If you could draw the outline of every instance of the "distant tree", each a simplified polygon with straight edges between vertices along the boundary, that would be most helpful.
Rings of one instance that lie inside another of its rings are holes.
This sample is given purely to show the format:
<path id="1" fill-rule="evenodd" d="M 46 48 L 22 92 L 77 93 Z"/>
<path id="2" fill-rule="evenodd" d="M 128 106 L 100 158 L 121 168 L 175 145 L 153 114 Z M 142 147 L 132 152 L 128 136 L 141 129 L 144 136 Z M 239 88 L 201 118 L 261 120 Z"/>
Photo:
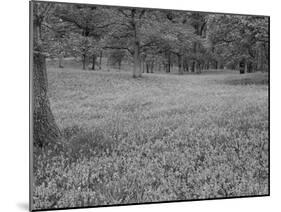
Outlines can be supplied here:
<path id="1" fill-rule="evenodd" d="M 209 23 L 208 37 L 211 44 L 213 54 L 218 56 L 220 61 L 221 60 L 230 65 L 238 67 L 240 66 L 241 72 L 242 73 L 253 71 L 253 69 L 259 70 L 263 69 L 265 64 L 268 64 L 268 55 L 266 55 L 268 50 L 268 22 L 267 18 L 263 17 L 248 16 L 228 15 L 210 15 Z"/>
<path id="2" fill-rule="evenodd" d="M 125 50 L 115 49 L 114 49 L 110 51 L 109 54 L 109 60 L 111 64 L 111 65 L 115 65 L 117 64 L 118 66 L 119 71 L 121 68 L 122 62 L 126 56 L 126 54 Z"/>
<path id="3" fill-rule="evenodd" d="M 83 70 L 85 70 L 89 61 L 90 58 L 92 58 L 92 70 L 95 70 L 96 66 L 96 60 L 101 49 L 102 42 L 96 40 L 92 37 L 86 37 L 76 33 L 69 33 L 69 41 L 67 42 L 71 43 L 71 47 L 70 51 L 72 55 L 76 58 L 81 58 Z"/>
<path id="4" fill-rule="evenodd" d="M 154 45 L 155 40 L 151 39 L 153 37 L 158 33 L 158 26 L 160 23 L 155 19 L 155 15 L 154 11 L 150 11 L 146 9 L 128 8 L 119 8 L 112 11 L 112 19 L 114 19 L 115 24 L 112 28 L 110 33 L 108 37 L 108 41 L 105 49 L 117 49 L 124 50 L 128 51 L 131 56 L 133 60 L 133 77 L 141 77 L 142 73 L 141 66 L 141 56 L 145 49 L 150 48 Z"/>
<path id="5" fill-rule="evenodd" d="M 50 57 L 53 58 L 58 58 L 59 65 L 59 68 L 64 68 L 63 61 L 64 57 L 68 55 L 69 53 L 69 41 L 67 37 L 66 38 L 64 34 L 61 34 L 57 32 L 53 32 L 53 35 L 49 37 L 48 42 L 48 52 Z"/>
<path id="6" fill-rule="evenodd" d="M 72 52 L 77 58 L 77 56 L 81 57 L 83 70 L 85 70 L 90 57 L 92 57 L 92 69 L 95 69 L 96 61 L 97 57 L 101 50 L 102 38 L 105 33 L 108 29 L 107 28 L 113 23 L 110 23 L 110 14 L 108 14 L 106 9 L 102 9 L 101 7 L 88 5 L 61 4 L 55 11 L 55 16 L 68 23 L 71 24 L 72 28 L 69 32 L 71 41 L 73 45 Z"/>
<path id="7" fill-rule="evenodd" d="M 177 57 L 178 71 L 181 75 L 189 62 L 187 60 L 193 59 L 192 58 L 194 46 L 193 44 L 196 42 L 201 43 L 199 36 L 196 35 L 194 30 L 191 24 L 191 20 L 188 16 L 188 13 L 179 11 L 167 11 L 163 12 L 164 18 L 162 15 L 161 22 L 161 29 L 158 35 L 160 40 L 158 43 L 159 48 L 161 53 L 162 51 L 167 58 L 168 64 L 168 72 L 170 72 L 171 60 L 172 55 L 175 55 Z"/>
<path id="8" fill-rule="evenodd" d="M 50 58 L 57 58 L 59 61 L 59 68 L 63 68 L 63 58 L 70 55 L 70 48 L 72 44 L 69 41 L 69 33 L 72 29 L 68 24 L 64 22 L 59 18 L 54 15 L 54 12 L 58 6 L 59 5 L 55 4 L 52 10 L 49 14 L 45 19 L 45 20 L 42 24 L 42 33 L 41 31 L 42 36 L 42 40 L 44 40 L 44 47 Z"/>

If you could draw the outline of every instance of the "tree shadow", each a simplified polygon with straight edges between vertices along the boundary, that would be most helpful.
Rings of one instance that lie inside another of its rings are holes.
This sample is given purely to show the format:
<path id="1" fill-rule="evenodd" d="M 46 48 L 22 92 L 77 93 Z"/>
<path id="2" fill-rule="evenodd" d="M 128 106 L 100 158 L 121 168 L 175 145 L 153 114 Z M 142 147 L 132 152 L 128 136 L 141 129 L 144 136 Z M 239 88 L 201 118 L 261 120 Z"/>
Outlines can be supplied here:
<path id="1" fill-rule="evenodd" d="M 227 78 L 223 81 L 225 84 L 232 85 L 268 85 L 269 83 L 269 78 L 267 73 L 251 73 L 253 74 L 238 75 L 240 76 L 232 77 L 232 76 Z"/>

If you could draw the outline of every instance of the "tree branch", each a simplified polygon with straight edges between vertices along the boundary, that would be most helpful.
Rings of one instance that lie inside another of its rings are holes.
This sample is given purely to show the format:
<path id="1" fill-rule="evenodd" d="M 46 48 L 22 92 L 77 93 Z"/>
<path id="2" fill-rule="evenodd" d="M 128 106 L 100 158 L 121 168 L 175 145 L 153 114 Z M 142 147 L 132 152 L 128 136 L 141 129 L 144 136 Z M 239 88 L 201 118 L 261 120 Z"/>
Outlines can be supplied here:
<path id="1" fill-rule="evenodd" d="M 146 47 L 150 47 L 154 46 L 157 47 L 157 46 L 154 41 L 151 41 L 147 43 L 140 46 L 140 49 L 142 49 Z"/>
<path id="2" fill-rule="evenodd" d="M 146 10 L 144 9 L 142 9 L 139 16 L 139 19 L 141 19 L 144 14 Z"/>
<path id="3" fill-rule="evenodd" d="M 59 18 L 60 18 L 65 21 L 71 23 L 75 25 L 80 29 L 83 29 L 85 27 L 83 26 L 74 19 L 70 18 L 66 16 L 60 15 L 55 15 Z"/>
<path id="4" fill-rule="evenodd" d="M 133 55 L 133 51 L 127 47 L 117 46 L 106 46 L 102 48 L 105 49 L 115 49 L 126 50 L 132 55 Z"/>
<path id="5" fill-rule="evenodd" d="M 119 24 L 116 22 L 111 22 L 113 23 L 108 23 L 104 25 L 96 26 L 92 28 L 94 28 L 103 29 L 112 25 Z"/>
<path id="6" fill-rule="evenodd" d="M 42 11 L 42 16 L 45 17 L 46 17 L 48 13 L 53 6 L 53 4 L 52 3 L 48 3 L 45 8 L 43 12 Z"/>
<path id="7" fill-rule="evenodd" d="M 235 39 L 228 40 L 226 39 L 221 39 L 217 41 L 216 44 L 223 43 L 227 43 L 227 44 L 231 43 L 235 41 Z"/>
<path id="8" fill-rule="evenodd" d="M 125 12 L 123 9 L 118 9 L 119 12 L 127 18 L 130 18 L 130 15 L 126 13 Z"/>

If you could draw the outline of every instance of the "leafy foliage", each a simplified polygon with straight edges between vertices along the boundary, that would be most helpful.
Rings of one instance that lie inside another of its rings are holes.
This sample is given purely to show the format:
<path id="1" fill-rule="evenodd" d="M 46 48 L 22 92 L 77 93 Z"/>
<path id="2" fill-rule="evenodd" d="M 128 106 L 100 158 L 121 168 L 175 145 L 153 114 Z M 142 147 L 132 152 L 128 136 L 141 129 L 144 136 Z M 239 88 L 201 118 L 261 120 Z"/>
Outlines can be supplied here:
<path id="1" fill-rule="evenodd" d="M 223 68 L 238 69 L 244 68 L 243 72 L 266 71 L 268 67 L 268 17 L 250 16 L 205 14 L 197 12 L 169 11 L 164 11 L 148 9 L 132 8 L 115 8 L 90 5 L 60 4 L 56 2 L 50 11 L 50 15 L 45 20 L 42 26 L 44 30 L 44 35 L 49 42 L 49 54 L 54 57 L 65 56 L 79 57 L 83 63 L 83 69 L 86 69 L 86 65 L 93 57 L 93 64 L 98 54 L 102 51 L 109 55 L 112 50 L 120 50 L 125 51 L 131 58 L 130 60 L 133 64 L 134 76 L 141 75 L 140 68 L 143 63 L 148 63 L 143 58 L 150 54 L 157 55 L 155 62 L 160 62 L 169 63 L 169 66 L 176 64 L 180 73 L 184 71 L 189 71 L 201 73 L 202 69 L 219 69 Z M 45 3 L 37 4 L 43 7 Z"/>

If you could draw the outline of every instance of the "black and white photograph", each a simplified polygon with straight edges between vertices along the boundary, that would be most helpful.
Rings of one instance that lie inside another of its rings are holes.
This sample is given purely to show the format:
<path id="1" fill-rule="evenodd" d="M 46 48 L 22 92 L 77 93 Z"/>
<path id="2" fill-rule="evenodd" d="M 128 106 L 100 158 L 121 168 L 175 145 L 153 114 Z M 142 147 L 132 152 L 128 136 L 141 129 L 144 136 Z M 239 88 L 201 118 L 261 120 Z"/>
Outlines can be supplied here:
<path id="1" fill-rule="evenodd" d="M 29 1 L 30 24 L 30 80 L 30 207 L 32 211 L 130 205 L 140 204 L 253 197 L 264 197 L 270 195 L 269 132 L 270 31 L 270 17 L 262 14 L 258 15 L 165 9 L 157 8 L 101 5 L 97 4 L 67 3 L 47 1 Z"/>

